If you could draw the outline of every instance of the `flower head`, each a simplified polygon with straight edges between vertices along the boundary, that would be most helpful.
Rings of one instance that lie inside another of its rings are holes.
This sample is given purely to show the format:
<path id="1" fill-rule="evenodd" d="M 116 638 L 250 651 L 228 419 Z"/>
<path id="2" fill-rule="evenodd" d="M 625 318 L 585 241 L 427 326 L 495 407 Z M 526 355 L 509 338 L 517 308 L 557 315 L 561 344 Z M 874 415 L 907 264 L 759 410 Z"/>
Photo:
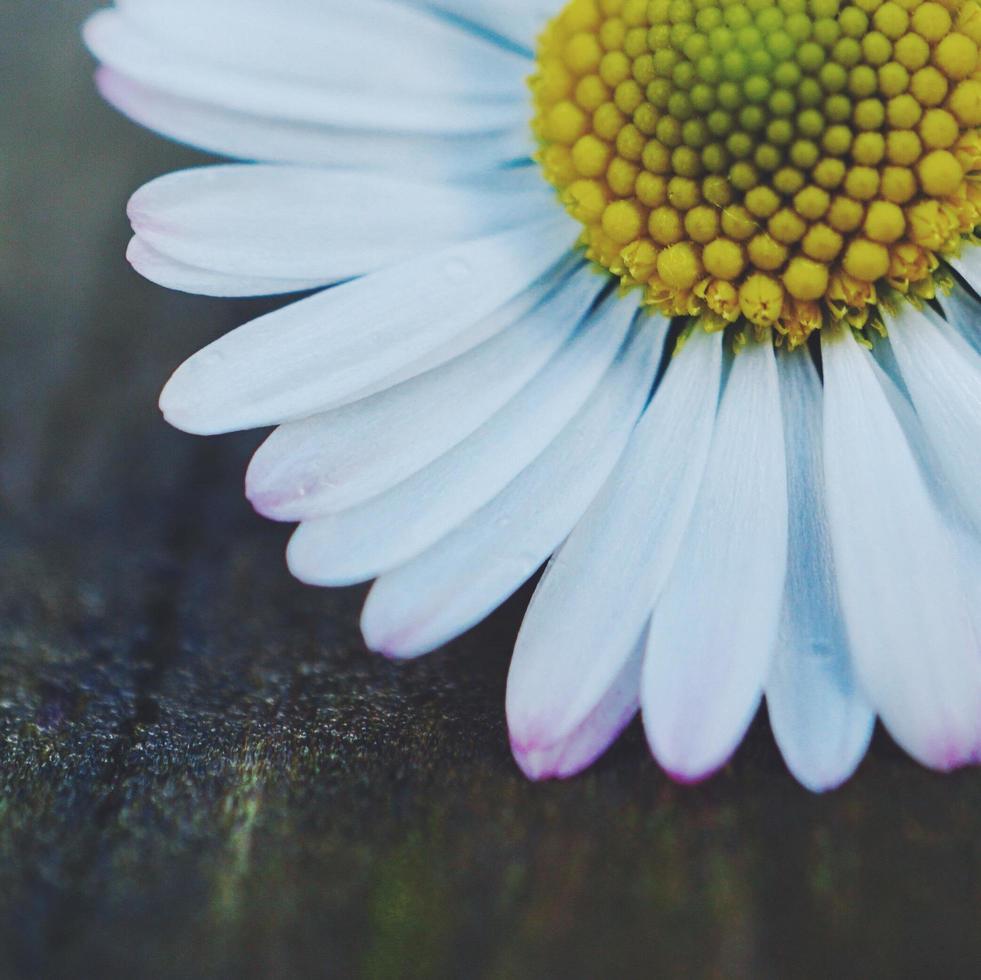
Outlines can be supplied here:
<path id="1" fill-rule="evenodd" d="M 216 295 L 312 293 L 229 333 L 186 361 L 166 386 L 160 404 L 171 423 L 197 434 L 276 425 L 248 468 L 247 495 L 265 516 L 298 523 L 287 557 L 298 578 L 324 586 L 375 580 L 361 622 L 369 647 L 406 660 L 434 650 L 480 621 L 547 562 L 518 638 L 508 683 L 507 712 L 515 759 L 532 778 L 572 775 L 596 759 L 640 708 L 652 754 L 678 780 L 700 780 L 727 762 L 764 699 L 776 739 L 793 774 L 815 791 L 841 784 L 862 760 L 877 716 L 911 756 L 941 770 L 981 761 L 981 261 L 975 241 L 981 168 L 981 6 L 974 0 L 743 0 L 545 0 L 361 0 L 355 11 L 343 0 L 122 0 L 86 25 L 103 93 L 124 112 L 166 134 L 251 163 L 198 168 L 153 181 L 132 197 L 130 261 L 146 276 L 171 287 Z"/>
<path id="2" fill-rule="evenodd" d="M 981 215 L 974 154 L 981 117 L 981 83 L 975 77 L 981 32 L 975 3 L 893 0 L 797 0 L 729 2 L 677 0 L 573 0 L 550 22 L 539 43 L 537 72 L 532 80 L 542 167 L 570 213 L 582 223 L 587 255 L 630 285 L 643 286 L 646 301 L 669 315 L 705 314 L 727 323 L 742 318 L 759 327 L 773 327 L 795 347 L 821 326 L 843 318 L 863 326 L 884 291 L 925 293 L 940 256 L 959 254 L 963 235 L 972 233 Z M 738 305 L 719 295 L 721 283 L 736 289 Z"/>

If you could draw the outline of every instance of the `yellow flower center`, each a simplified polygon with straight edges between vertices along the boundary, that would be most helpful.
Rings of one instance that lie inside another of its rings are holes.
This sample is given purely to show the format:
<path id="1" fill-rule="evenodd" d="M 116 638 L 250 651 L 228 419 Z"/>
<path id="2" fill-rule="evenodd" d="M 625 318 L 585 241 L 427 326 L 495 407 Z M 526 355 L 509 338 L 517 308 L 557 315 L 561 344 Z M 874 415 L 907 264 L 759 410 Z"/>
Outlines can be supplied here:
<path id="1" fill-rule="evenodd" d="M 825 323 L 843 320 L 861 329 L 885 290 L 931 297 L 938 256 L 955 254 L 981 221 L 981 7 L 976 0 L 746 0 L 572 0 L 542 33 L 533 85 L 540 164 L 568 211 L 581 222 L 587 255 L 629 285 L 643 287 L 646 301 L 669 315 L 699 315 L 721 327 L 742 317 L 759 327 L 772 327 L 796 346 Z"/>

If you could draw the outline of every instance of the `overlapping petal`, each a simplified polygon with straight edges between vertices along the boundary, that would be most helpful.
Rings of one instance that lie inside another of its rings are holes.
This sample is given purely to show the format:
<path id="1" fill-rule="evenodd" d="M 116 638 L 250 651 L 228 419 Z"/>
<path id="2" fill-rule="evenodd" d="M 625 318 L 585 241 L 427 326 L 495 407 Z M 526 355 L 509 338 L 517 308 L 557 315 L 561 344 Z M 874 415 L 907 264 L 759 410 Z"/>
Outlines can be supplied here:
<path id="1" fill-rule="evenodd" d="M 554 201 L 532 168 L 514 169 L 459 183 L 424 181 L 413 177 L 270 165 L 228 165 L 179 171 L 149 182 L 132 196 L 127 210 L 135 232 L 145 244 L 180 263 L 234 276 L 299 279 L 323 284 L 352 278 L 458 242 L 494 234 L 554 214 Z"/>
<path id="2" fill-rule="evenodd" d="M 498 494 L 550 445 L 591 396 L 625 340 L 634 314 L 634 305 L 609 298 L 537 377 L 472 436 L 438 460 L 386 492 L 352 508 L 302 523 L 290 542 L 288 558 L 292 572 L 303 581 L 323 585 L 351 584 L 372 578 L 420 554 Z"/>
<path id="3" fill-rule="evenodd" d="M 674 565 L 702 474 L 715 420 L 721 376 L 721 337 L 696 330 L 671 365 L 616 469 L 569 538 L 553 558 L 539 584 L 519 634 L 508 680 L 507 711 L 512 746 L 518 758 L 532 757 L 564 742 L 583 725 L 623 673 L 642 633 L 654 603 Z"/>
<path id="4" fill-rule="evenodd" d="M 567 537 L 614 467 L 643 407 L 659 360 L 667 323 L 643 319 L 635 329 L 635 335 L 589 402 L 548 448 L 501 493 L 457 529 L 413 561 L 380 577 L 369 595 L 361 621 L 368 646 L 398 658 L 414 657 L 432 650 L 479 622 L 518 588 Z"/>
<path id="5" fill-rule="evenodd" d="M 772 345 L 759 342 L 736 355 L 723 396 L 706 467 L 674 568 L 652 614 L 641 694 L 645 730 L 653 753 L 667 770 L 683 781 L 700 780 L 721 766 L 736 748 L 758 707 L 774 650 L 785 577 L 787 546 L 787 503 L 785 450 L 777 372 Z"/>
<path id="6" fill-rule="evenodd" d="M 855 680 L 842 618 L 825 504 L 821 383 L 807 349 L 778 356 L 786 440 L 789 520 L 788 567 L 776 653 L 766 686 L 766 700 L 773 733 L 789 769 L 803 785 L 818 793 L 838 786 L 851 775 L 863 757 L 871 738 L 875 717 Z"/>
<path id="7" fill-rule="evenodd" d="M 344 401 L 413 362 L 418 361 L 500 309 L 559 262 L 570 246 L 568 219 L 560 216 L 497 235 L 427 254 L 320 293 L 239 327 L 194 355 L 176 372 L 161 395 L 161 406 L 168 419 L 180 429 L 205 434 L 255 427 L 300 418 Z"/>
<path id="8" fill-rule="evenodd" d="M 482 425 L 533 380 L 582 323 L 606 283 L 585 265 L 540 302 L 536 309 L 472 351 L 440 367 L 380 393 L 331 412 L 281 426 L 258 451 L 248 472 L 247 492 L 254 505 L 267 516 L 282 520 L 302 520 L 352 507 L 386 491 L 453 448 Z"/>
<path id="9" fill-rule="evenodd" d="M 981 651 L 955 549 L 884 387 L 868 352 L 862 349 L 847 330 L 822 340 L 825 377 L 824 445 L 828 513 L 840 598 L 857 675 L 875 710 L 904 749 L 927 766 L 947 770 L 981 758 Z"/>

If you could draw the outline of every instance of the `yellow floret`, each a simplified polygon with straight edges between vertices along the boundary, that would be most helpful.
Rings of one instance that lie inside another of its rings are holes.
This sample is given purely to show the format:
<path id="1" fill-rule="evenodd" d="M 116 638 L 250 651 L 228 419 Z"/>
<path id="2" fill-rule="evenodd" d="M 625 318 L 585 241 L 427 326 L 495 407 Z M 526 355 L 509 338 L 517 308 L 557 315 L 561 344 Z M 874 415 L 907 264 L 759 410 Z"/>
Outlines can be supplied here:
<path id="1" fill-rule="evenodd" d="M 576 141 L 572 149 L 572 159 L 579 174 L 585 177 L 598 177 L 604 174 L 608 166 L 612 152 L 608 144 L 591 134 L 587 134 Z"/>
<path id="2" fill-rule="evenodd" d="M 966 35 L 954 32 L 941 39 L 934 52 L 934 61 L 938 68 L 945 73 L 949 79 L 960 80 L 966 78 L 973 72 L 977 64 L 978 52 L 977 44 Z"/>
<path id="3" fill-rule="evenodd" d="M 909 71 L 915 71 L 927 64 L 930 58 L 930 49 L 928 43 L 920 36 L 914 33 L 910 33 L 905 35 L 897 41 L 894 47 L 895 60 Z"/>
<path id="4" fill-rule="evenodd" d="M 735 280 L 745 269 L 745 259 L 742 248 L 737 244 L 729 239 L 719 238 L 708 244 L 703 251 L 703 261 L 706 271 L 711 275 L 727 281 Z"/>
<path id="5" fill-rule="evenodd" d="M 851 276 L 863 282 L 872 282 L 886 275 L 889 267 L 889 254 L 887 249 L 881 244 L 862 239 L 856 239 L 851 242 L 847 248 L 843 262 L 844 270 Z"/>
<path id="6" fill-rule="evenodd" d="M 844 184 L 845 191 L 849 196 L 858 200 L 870 200 L 877 194 L 879 187 L 879 172 L 875 168 L 857 165 L 852 167 L 847 173 Z"/>
<path id="7" fill-rule="evenodd" d="M 917 169 L 921 185 L 924 191 L 931 196 L 945 196 L 953 193 L 960 184 L 963 178 L 963 171 L 960 164 L 955 156 L 947 150 L 936 150 L 925 156 L 920 162 Z"/>
<path id="8" fill-rule="evenodd" d="M 624 245 L 638 238 L 643 228 L 644 216 L 639 207 L 631 201 L 617 201 L 607 206 L 602 217 L 602 227 L 605 234 L 614 242 L 620 245 Z"/>
<path id="9" fill-rule="evenodd" d="M 844 196 L 837 196 L 832 203 L 828 215 L 828 222 L 835 230 L 844 233 L 852 231 L 860 226 L 864 217 L 864 208 L 859 202 Z"/>
<path id="10" fill-rule="evenodd" d="M 890 99 L 887 105 L 887 118 L 889 125 L 895 129 L 910 129 L 914 127 L 922 116 L 923 109 L 919 102 L 912 96 L 908 94 L 901 94 Z"/>
<path id="11" fill-rule="evenodd" d="M 776 193 L 766 186 L 758 186 L 749 191 L 745 198 L 745 204 L 750 213 L 760 218 L 766 218 L 773 214 L 779 206 L 781 200 Z"/>
<path id="12" fill-rule="evenodd" d="M 922 151 L 922 145 L 918 135 L 914 132 L 907 130 L 893 130 L 888 133 L 886 143 L 886 154 L 890 162 L 897 165 L 910 166 L 919 159 Z"/>
<path id="13" fill-rule="evenodd" d="M 902 167 L 888 166 L 883 169 L 880 184 L 880 192 L 884 199 L 899 204 L 905 203 L 915 196 L 917 189 L 916 179 L 911 171 Z"/>
<path id="14" fill-rule="evenodd" d="M 582 179 L 576 181 L 569 186 L 566 192 L 571 212 L 574 217 L 587 225 L 592 224 L 599 220 L 603 213 L 607 203 L 607 199 L 604 186 L 597 181 Z"/>
<path id="15" fill-rule="evenodd" d="M 753 265 L 760 269 L 767 271 L 774 271 L 780 268 L 787 259 L 788 251 L 786 247 L 778 242 L 767 233 L 762 233 L 754 236 L 748 244 L 748 253 Z"/>
<path id="16" fill-rule="evenodd" d="M 681 241 L 683 234 L 683 223 L 678 211 L 666 205 L 657 208 L 650 213 L 648 227 L 651 238 L 657 243 L 663 245 L 672 245 Z"/>
<path id="17" fill-rule="evenodd" d="M 789 208 L 782 208 L 769 219 L 767 228 L 771 236 L 778 241 L 788 245 L 797 242 L 807 231 L 807 223 L 797 214 Z"/>
<path id="18" fill-rule="evenodd" d="M 843 244 L 843 238 L 837 231 L 822 222 L 811 226 L 802 243 L 802 250 L 808 256 L 818 261 L 827 263 L 832 261 L 838 256 Z"/>
<path id="19" fill-rule="evenodd" d="M 894 203 L 882 200 L 877 200 L 870 205 L 866 214 L 864 230 L 869 239 L 882 243 L 890 243 L 900 239 L 905 229 L 905 220 L 902 210 Z"/>
<path id="20" fill-rule="evenodd" d="M 827 266 L 822 263 L 801 257 L 796 257 L 789 264 L 787 269 L 783 275 L 783 283 L 790 295 L 799 300 L 816 300 L 823 296 L 827 288 L 829 275 Z"/>
<path id="21" fill-rule="evenodd" d="M 684 290 L 690 289 L 699 277 L 701 270 L 698 256 L 693 247 L 683 242 L 671 246 L 660 253 L 657 258 L 657 272 L 662 281 L 667 285 L 675 289 Z"/>
<path id="22" fill-rule="evenodd" d="M 914 73 L 910 83 L 910 90 L 913 95 L 922 105 L 927 107 L 940 105 L 946 96 L 948 89 L 948 82 L 942 73 L 932 66 L 927 66 Z"/>
<path id="23" fill-rule="evenodd" d="M 762 326 L 772 326 L 780 315 L 783 304 L 784 292 L 779 282 L 769 276 L 757 273 L 748 277 L 739 290 L 739 302 L 743 315 L 753 323 Z"/>
<path id="24" fill-rule="evenodd" d="M 948 106 L 953 113 L 964 126 L 974 127 L 981 126 L 981 82 L 974 80 L 960 82 L 948 100 Z"/>
<path id="25" fill-rule="evenodd" d="M 959 135 L 960 130 L 956 119 L 948 112 L 942 109 L 930 109 L 924 115 L 919 126 L 919 132 L 923 145 L 928 149 L 947 149 L 955 143 Z"/>
<path id="26" fill-rule="evenodd" d="M 801 216 L 812 221 L 821 218 L 827 210 L 830 202 L 830 196 L 826 190 L 812 185 L 804 188 L 794 197 L 794 207 Z"/>
<path id="27" fill-rule="evenodd" d="M 914 10 L 911 19 L 913 30 L 928 42 L 936 42 L 943 38 L 951 28 L 952 23 L 949 11 L 939 3 L 927 2 L 922 4 Z"/>
<path id="28" fill-rule="evenodd" d="M 685 215 L 684 222 L 686 232 L 693 241 L 703 244 L 710 242 L 718 236 L 720 223 L 719 213 L 714 207 L 707 205 L 700 205 L 689 210 Z"/>
<path id="29" fill-rule="evenodd" d="M 724 209 L 722 215 L 722 229 L 727 236 L 739 240 L 744 240 L 752 236 L 758 226 L 756 221 L 742 205 L 734 205 Z"/>
<path id="30" fill-rule="evenodd" d="M 649 208 L 655 208 L 665 203 L 667 199 L 667 182 L 664 176 L 653 174 L 645 170 L 638 175 L 635 185 L 635 192 L 639 200 Z"/>
<path id="31" fill-rule="evenodd" d="M 582 32 L 575 35 L 567 42 L 564 53 L 564 60 L 569 69 L 576 74 L 581 75 L 596 71 L 603 56 L 603 51 L 595 35 L 587 32 Z"/>

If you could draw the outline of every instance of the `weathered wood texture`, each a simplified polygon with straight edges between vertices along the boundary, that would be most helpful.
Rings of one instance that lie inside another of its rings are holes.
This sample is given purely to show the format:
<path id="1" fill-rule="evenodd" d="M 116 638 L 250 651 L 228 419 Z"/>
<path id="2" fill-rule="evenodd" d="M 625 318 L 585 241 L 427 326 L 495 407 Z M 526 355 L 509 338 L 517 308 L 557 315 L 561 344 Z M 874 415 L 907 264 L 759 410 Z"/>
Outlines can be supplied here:
<path id="1" fill-rule="evenodd" d="M 155 393 L 181 357 L 255 311 L 256 304 L 211 302 L 167 293 L 139 280 L 124 264 L 126 194 L 151 176 L 201 159 L 135 128 L 98 103 L 75 29 L 92 3 L 4 0 L 0 50 L 3 64 L 0 425 L 0 977 L 261 977 L 968 977 L 981 963 L 979 863 L 981 772 L 933 776 L 906 759 L 880 734 L 856 781 L 829 798 L 810 797 L 786 775 L 761 718 L 732 766 L 703 788 L 675 788 L 652 765 L 636 726 L 591 773 L 563 785 L 525 783 L 510 760 L 503 721 L 503 691 L 509 651 L 527 593 L 451 649 L 401 669 L 365 653 L 356 626 L 362 591 L 311 591 L 290 580 L 281 555 L 287 532 L 258 520 L 241 500 L 241 476 L 256 435 L 204 441 L 170 431 L 155 412 Z"/>

